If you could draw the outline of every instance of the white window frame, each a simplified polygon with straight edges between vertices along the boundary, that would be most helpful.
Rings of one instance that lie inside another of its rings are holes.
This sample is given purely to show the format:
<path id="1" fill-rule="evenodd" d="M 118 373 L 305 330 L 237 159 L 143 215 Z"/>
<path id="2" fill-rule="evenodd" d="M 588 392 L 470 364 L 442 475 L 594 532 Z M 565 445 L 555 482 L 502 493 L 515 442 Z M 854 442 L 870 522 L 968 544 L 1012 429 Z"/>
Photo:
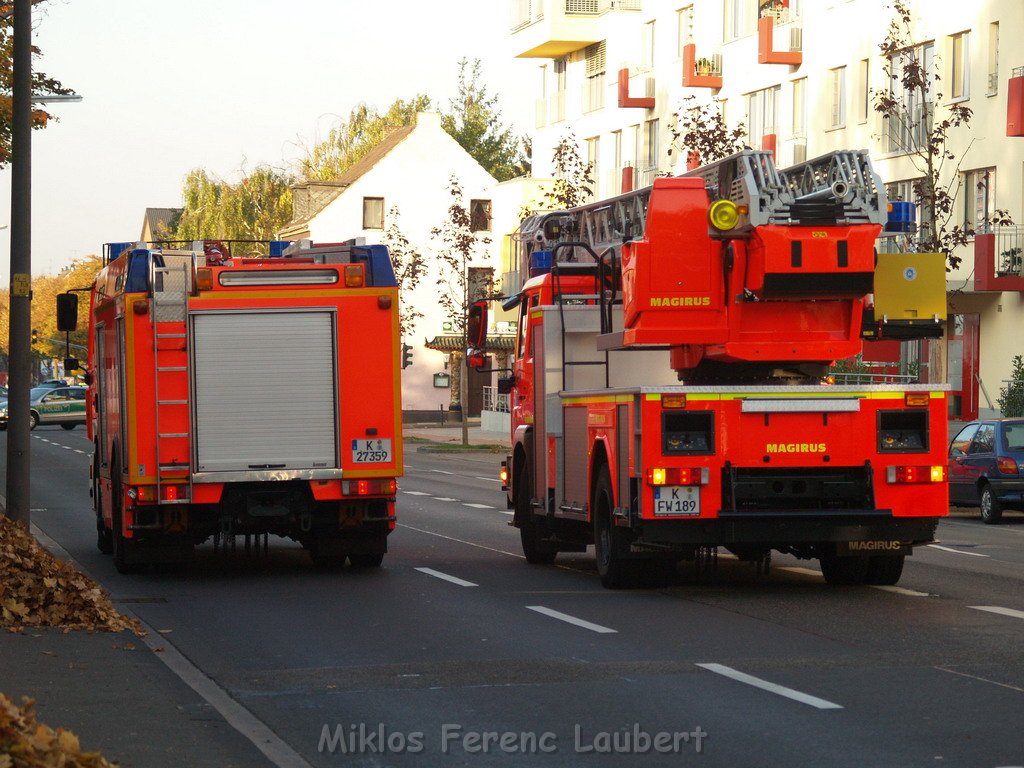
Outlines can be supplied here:
<path id="1" fill-rule="evenodd" d="M 965 229 L 971 229 L 977 231 L 983 231 L 996 208 L 996 167 L 988 167 L 964 171 L 962 175 L 962 185 L 961 192 L 963 197 L 962 224 Z"/>
<path id="2" fill-rule="evenodd" d="M 949 36 L 950 84 L 950 100 L 955 101 L 961 101 L 969 99 L 970 95 L 970 31 L 966 31 Z"/>
<path id="3" fill-rule="evenodd" d="M 771 87 L 752 92 L 746 95 L 747 113 L 746 121 L 748 141 L 750 145 L 760 147 L 765 135 L 778 134 L 778 107 L 780 99 L 781 85 Z"/>
<path id="4" fill-rule="evenodd" d="M 830 102 L 830 129 L 837 129 L 844 128 L 846 124 L 846 66 L 829 69 Z"/>
<path id="5" fill-rule="evenodd" d="M 987 82 L 986 95 L 993 96 L 998 93 L 999 63 L 999 22 L 992 22 L 989 26 L 988 53 Z"/>
<path id="6" fill-rule="evenodd" d="M 644 23 L 641 30 L 641 56 L 640 65 L 641 71 L 650 71 L 654 69 L 655 55 L 655 46 L 656 20 L 651 20 Z"/>
<path id="7" fill-rule="evenodd" d="M 683 49 L 693 38 L 693 6 L 689 5 L 676 10 L 677 18 L 677 43 L 676 58 L 681 60 L 683 56 Z"/>

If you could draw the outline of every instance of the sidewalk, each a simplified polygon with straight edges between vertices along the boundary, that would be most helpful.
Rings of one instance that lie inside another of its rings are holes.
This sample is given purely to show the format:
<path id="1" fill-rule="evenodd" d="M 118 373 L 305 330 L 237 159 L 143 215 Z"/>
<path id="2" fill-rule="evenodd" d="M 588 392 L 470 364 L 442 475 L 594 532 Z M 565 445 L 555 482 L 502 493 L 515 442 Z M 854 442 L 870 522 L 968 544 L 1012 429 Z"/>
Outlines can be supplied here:
<path id="1" fill-rule="evenodd" d="M 462 444 L 462 425 L 458 422 L 443 425 L 435 424 L 403 424 L 403 437 L 408 438 L 414 438 L 442 444 Z M 500 446 L 511 447 L 510 435 L 504 432 L 500 433 L 485 431 L 481 430 L 479 419 L 469 418 L 468 423 L 468 440 L 471 445 L 480 446 Z"/>

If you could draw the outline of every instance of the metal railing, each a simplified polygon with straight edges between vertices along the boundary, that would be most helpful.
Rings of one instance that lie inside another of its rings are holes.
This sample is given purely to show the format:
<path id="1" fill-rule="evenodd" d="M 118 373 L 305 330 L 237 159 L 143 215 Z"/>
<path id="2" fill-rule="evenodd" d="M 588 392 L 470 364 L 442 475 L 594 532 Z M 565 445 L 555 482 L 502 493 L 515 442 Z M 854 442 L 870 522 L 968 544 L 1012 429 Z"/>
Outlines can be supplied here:
<path id="1" fill-rule="evenodd" d="M 910 374 L 896 374 L 865 371 L 865 372 L 830 373 L 829 377 L 838 385 L 866 385 L 889 384 L 904 384 L 917 383 L 919 376 Z"/>
<path id="2" fill-rule="evenodd" d="M 483 398 L 483 402 L 482 409 L 486 411 L 506 413 L 510 413 L 509 394 L 501 394 L 497 392 L 497 388 L 492 386 L 482 386 Z"/>
<path id="3" fill-rule="evenodd" d="M 989 230 L 995 237 L 995 263 L 997 275 L 1001 277 L 1010 276 L 1020 277 L 1022 273 L 1022 262 L 1024 262 L 1024 228 L 1018 227 L 994 227 Z"/>

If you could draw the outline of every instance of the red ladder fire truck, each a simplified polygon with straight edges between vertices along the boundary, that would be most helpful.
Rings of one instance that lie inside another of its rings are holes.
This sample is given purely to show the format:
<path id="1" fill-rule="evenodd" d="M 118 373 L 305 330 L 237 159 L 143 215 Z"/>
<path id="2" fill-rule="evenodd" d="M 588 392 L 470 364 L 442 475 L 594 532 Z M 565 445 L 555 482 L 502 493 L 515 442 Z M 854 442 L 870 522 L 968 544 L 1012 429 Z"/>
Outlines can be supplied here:
<path id="1" fill-rule="evenodd" d="M 924 285 L 944 292 L 944 262 L 939 254 L 876 254 L 875 243 L 888 215 L 885 194 L 865 152 L 836 152 L 780 172 L 766 151 L 746 151 L 679 177 L 655 179 L 654 186 L 579 208 L 536 215 L 522 223 L 519 256 L 525 284 L 504 306 L 520 308 L 512 375 L 499 381 L 499 391 L 509 392 L 513 448 L 501 472 L 527 561 L 550 564 L 558 552 L 579 552 L 594 543 L 600 580 L 611 589 L 660 580 L 681 560 L 713 557 L 719 547 L 766 567 L 771 550 L 819 560 L 828 583 L 894 584 L 912 547 L 932 541 L 938 519 L 949 511 L 945 473 L 946 401 L 942 385 L 840 385 L 826 383 L 830 364 L 859 353 L 864 338 L 918 338 L 942 334 L 944 311 L 925 316 L 913 308 Z M 487 305 L 479 304 L 471 317 L 470 361 L 486 335 Z M 901 286 L 875 284 L 876 262 L 898 277 Z M 879 298 L 895 291 L 900 312 L 879 311 Z"/>
<path id="2" fill-rule="evenodd" d="M 397 285 L 386 247 L 353 241 L 331 244 L 270 242 L 262 244 L 259 257 L 238 256 L 258 246 L 246 243 L 206 241 L 179 250 L 129 243 L 106 245 L 104 265 L 89 291 L 88 434 L 94 445 L 91 488 L 100 550 L 113 555 L 117 570 L 127 572 L 142 564 L 180 561 L 190 556 L 195 545 L 213 537 L 216 545 L 234 548 L 237 535 L 266 552 L 269 534 L 293 538 L 307 548 L 315 562 L 379 566 L 395 523 L 396 480 L 402 473 Z M 61 330 L 73 330 L 77 316 L 77 296 L 68 292 L 57 299 Z"/>

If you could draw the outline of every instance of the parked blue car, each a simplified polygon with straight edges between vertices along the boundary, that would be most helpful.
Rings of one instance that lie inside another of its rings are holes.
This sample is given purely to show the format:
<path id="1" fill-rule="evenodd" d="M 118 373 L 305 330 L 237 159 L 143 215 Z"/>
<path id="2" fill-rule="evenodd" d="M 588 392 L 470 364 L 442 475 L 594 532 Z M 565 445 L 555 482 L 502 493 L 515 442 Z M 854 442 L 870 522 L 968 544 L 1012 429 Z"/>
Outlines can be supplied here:
<path id="1" fill-rule="evenodd" d="M 982 520 L 987 524 L 998 523 L 1004 509 L 1024 511 L 1024 418 L 976 420 L 965 425 L 953 439 L 949 449 L 948 471 L 951 506 L 980 507 Z"/>

